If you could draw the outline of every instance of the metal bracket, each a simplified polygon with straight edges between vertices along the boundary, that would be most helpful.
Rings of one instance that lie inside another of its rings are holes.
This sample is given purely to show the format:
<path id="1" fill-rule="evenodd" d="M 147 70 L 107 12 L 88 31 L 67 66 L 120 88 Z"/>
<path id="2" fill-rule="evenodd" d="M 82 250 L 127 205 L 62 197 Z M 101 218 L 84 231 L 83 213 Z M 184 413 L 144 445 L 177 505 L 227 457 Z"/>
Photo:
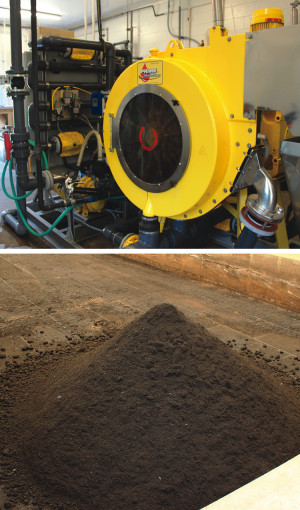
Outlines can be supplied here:
<path id="1" fill-rule="evenodd" d="M 10 70 L 6 72 L 6 75 L 9 80 L 10 85 L 7 88 L 7 94 L 9 97 L 29 95 L 30 93 L 28 84 L 28 80 L 27 71 L 18 72 L 14 72 Z M 23 78 L 24 80 L 24 88 L 20 89 L 16 87 L 12 87 L 12 80 L 15 78 Z"/>
<path id="2" fill-rule="evenodd" d="M 262 145 L 260 146 L 256 146 L 250 149 L 241 166 L 240 170 L 235 179 L 232 189 L 232 193 L 249 186 L 253 184 L 254 178 L 257 172 L 261 167 L 261 161 L 265 147 Z"/>
<path id="3" fill-rule="evenodd" d="M 269 173 L 264 169 L 260 159 L 264 154 L 264 146 L 256 146 L 251 149 L 243 161 L 240 172 L 237 176 L 233 185 L 232 191 L 235 192 L 249 186 L 253 185 L 258 194 L 249 196 L 246 202 L 246 206 L 253 215 L 260 220 L 271 224 L 280 222 L 284 216 L 284 209 L 277 204 L 277 197 L 275 185 Z"/>
<path id="4" fill-rule="evenodd" d="M 116 118 L 112 115 L 114 114 L 109 113 L 110 123 L 110 143 L 109 152 L 113 152 L 114 148 L 115 150 L 117 146 L 117 133 Z"/>

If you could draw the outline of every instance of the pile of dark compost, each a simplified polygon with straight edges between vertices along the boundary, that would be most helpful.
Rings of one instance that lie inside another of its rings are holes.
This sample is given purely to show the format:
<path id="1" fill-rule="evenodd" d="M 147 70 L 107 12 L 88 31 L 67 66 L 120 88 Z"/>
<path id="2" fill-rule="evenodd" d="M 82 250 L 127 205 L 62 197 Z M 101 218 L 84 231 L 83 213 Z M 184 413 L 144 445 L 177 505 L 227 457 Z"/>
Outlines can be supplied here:
<path id="1" fill-rule="evenodd" d="M 18 473 L 19 493 L 41 508 L 83 510 L 137 509 L 142 510 L 197 510 L 294 457 L 299 451 L 299 431 L 300 415 L 295 394 L 247 359 L 234 352 L 199 325 L 188 321 L 182 313 L 168 303 L 155 307 L 123 329 L 118 335 L 89 352 L 76 354 L 65 363 L 56 362 L 41 379 L 28 377 L 15 407 L 19 419 L 6 422 L 15 446 L 8 445 L 8 451 L 14 448 L 13 464 Z"/>

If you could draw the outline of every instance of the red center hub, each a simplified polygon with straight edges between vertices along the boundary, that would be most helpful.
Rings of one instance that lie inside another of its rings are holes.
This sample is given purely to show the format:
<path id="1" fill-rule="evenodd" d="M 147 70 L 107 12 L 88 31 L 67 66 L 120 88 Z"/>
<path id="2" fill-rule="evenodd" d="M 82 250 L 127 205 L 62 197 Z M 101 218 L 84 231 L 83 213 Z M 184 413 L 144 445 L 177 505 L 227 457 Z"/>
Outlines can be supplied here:
<path id="1" fill-rule="evenodd" d="M 145 130 L 145 128 L 146 127 L 142 126 L 139 133 L 139 139 L 141 146 L 142 144 L 143 149 L 148 151 L 152 151 L 156 148 L 158 141 L 158 137 L 156 132 L 154 128 L 152 128 L 152 130 L 154 137 L 154 142 L 152 146 L 148 146 L 144 144 L 143 139 L 143 134 Z"/>

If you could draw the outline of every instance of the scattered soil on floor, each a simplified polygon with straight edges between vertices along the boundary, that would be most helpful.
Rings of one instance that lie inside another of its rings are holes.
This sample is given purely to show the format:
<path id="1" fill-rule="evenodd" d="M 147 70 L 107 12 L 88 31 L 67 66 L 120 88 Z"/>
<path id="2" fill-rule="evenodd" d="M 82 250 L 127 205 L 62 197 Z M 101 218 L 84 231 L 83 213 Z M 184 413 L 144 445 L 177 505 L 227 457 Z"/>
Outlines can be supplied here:
<path id="1" fill-rule="evenodd" d="M 183 314 L 171 305 L 165 304 L 153 308 L 123 329 L 117 336 L 88 352 L 79 352 L 67 360 L 53 364 L 45 370 L 36 371 L 19 386 L 14 404 L 6 408 L 5 439 L 6 485 L 12 501 L 27 502 L 41 508 L 68 510 L 114 510 L 118 508 L 146 510 L 197 510 L 265 473 L 298 454 L 300 445 L 299 432 L 300 415 L 296 394 L 210 334 L 201 326 L 187 320 Z"/>

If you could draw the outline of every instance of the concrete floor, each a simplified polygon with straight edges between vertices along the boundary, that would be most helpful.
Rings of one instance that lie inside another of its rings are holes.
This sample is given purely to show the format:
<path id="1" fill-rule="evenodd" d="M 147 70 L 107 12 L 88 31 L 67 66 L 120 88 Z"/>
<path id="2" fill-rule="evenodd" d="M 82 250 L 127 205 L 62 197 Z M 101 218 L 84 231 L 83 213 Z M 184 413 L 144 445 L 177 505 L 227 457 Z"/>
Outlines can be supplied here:
<path id="1" fill-rule="evenodd" d="M 300 351 L 300 319 L 299 314 L 207 284 L 137 263 L 117 255 L 68 255 L 56 254 L 50 255 L 30 254 L 22 255 L 0 254 L 0 305 L 1 312 L 0 371 L 11 363 L 21 363 L 26 358 L 70 344 L 70 337 L 74 344 L 104 334 L 113 334 L 129 322 L 156 304 L 167 302 L 174 304 L 189 317 L 205 326 L 208 330 L 241 354 L 254 356 L 257 361 L 274 368 L 294 381 L 299 381 Z"/>

